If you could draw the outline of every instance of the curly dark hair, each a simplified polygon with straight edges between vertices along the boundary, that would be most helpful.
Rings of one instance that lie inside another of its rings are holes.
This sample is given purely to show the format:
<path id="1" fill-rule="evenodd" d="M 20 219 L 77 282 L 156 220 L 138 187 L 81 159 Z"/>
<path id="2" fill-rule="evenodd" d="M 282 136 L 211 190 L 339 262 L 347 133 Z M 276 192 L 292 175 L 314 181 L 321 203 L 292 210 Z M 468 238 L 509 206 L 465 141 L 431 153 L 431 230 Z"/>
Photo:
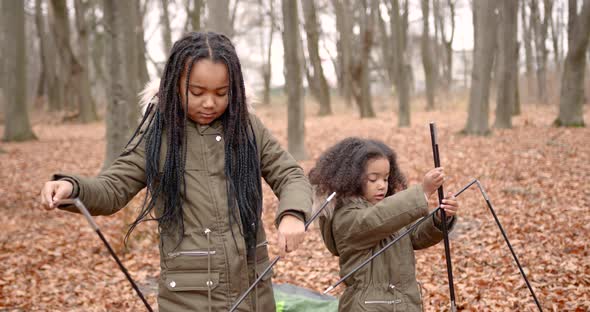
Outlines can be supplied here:
<path id="1" fill-rule="evenodd" d="M 309 172 L 309 179 L 317 194 L 324 195 L 333 192 L 337 192 L 339 198 L 359 197 L 363 195 L 364 188 L 367 178 L 365 172 L 368 161 L 374 159 L 381 158 L 385 158 L 389 161 L 390 169 L 386 196 L 389 196 L 399 191 L 407 188 L 407 182 L 397 163 L 397 157 L 394 151 L 381 141 L 353 137 L 342 140 L 327 150 L 321 155 L 316 164 Z"/>

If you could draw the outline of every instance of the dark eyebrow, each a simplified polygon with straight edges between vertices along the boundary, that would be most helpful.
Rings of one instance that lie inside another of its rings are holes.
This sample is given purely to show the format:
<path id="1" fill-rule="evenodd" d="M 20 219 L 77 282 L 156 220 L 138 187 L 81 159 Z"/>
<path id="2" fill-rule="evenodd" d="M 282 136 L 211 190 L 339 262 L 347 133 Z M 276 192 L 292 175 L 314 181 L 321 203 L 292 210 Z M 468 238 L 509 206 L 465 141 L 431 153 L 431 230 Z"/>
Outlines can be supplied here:
<path id="1" fill-rule="evenodd" d="M 366 175 L 369 176 L 373 175 L 378 176 L 382 175 L 381 173 L 375 172 L 371 172 Z M 385 175 L 387 176 L 390 174 L 388 173 Z"/>
<path id="2" fill-rule="evenodd" d="M 194 84 L 189 84 L 189 87 L 194 87 L 202 89 L 207 89 L 206 87 Z M 229 85 L 224 85 L 226 86 L 219 87 L 214 90 L 219 90 L 224 89 L 229 87 Z"/>

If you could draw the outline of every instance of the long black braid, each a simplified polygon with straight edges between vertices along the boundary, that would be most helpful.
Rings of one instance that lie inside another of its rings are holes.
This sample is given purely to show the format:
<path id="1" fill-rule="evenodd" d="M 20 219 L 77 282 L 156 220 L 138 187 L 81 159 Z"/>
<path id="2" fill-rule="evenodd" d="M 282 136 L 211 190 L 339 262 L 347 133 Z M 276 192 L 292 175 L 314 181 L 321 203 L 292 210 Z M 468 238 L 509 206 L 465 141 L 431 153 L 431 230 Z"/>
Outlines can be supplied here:
<path id="1" fill-rule="evenodd" d="M 229 78 L 228 107 L 221 117 L 224 133 L 225 164 L 224 171 L 226 175 L 230 229 L 232 222 L 237 222 L 239 214 L 243 232 L 248 250 L 252 250 L 256 243 L 256 236 L 262 209 L 262 198 L 261 175 L 255 136 L 250 122 L 241 67 L 236 51 L 230 40 L 224 35 L 211 32 L 203 33 L 194 32 L 186 35 L 173 45 L 161 79 L 158 96 L 158 107 L 150 118 L 144 118 L 139 128 L 148 120 L 145 133 L 146 161 L 146 182 L 148 191 L 140 214 L 130 227 L 127 238 L 139 223 L 150 220 L 158 220 L 160 234 L 177 235 L 179 244 L 184 230 L 181 193 L 186 191 L 184 176 L 187 149 L 186 132 L 188 102 L 183 105 L 179 92 L 179 80 L 184 69 L 187 68 L 186 95 L 188 100 L 188 81 L 193 64 L 199 60 L 207 58 L 215 62 L 222 62 L 227 66 Z M 160 215 L 155 218 L 150 216 L 158 201 L 164 203 Z M 162 171 L 160 171 L 161 144 L 166 144 L 166 153 Z M 139 134 L 137 130 L 131 141 Z M 129 150 L 137 148 L 138 143 Z M 145 115 L 151 112 L 149 108 Z M 164 133 L 166 140 L 162 141 Z"/>

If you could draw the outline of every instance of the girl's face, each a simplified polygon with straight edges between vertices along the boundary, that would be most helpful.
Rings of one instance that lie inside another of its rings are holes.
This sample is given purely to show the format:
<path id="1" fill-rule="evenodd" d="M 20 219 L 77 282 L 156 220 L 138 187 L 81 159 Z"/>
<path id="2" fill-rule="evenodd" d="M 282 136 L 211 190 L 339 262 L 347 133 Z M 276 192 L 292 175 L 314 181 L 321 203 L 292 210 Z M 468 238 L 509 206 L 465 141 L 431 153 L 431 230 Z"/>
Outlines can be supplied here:
<path id="1" fill-rule="evenodd" d="M 365 173 L 366 180 L 364 186 L 363 197 L 373 205 L 382 200 L 386 195 L 388 188 L 388 181 L 390 169 L 389 161 L 385 157 L 380 157 L 368 160 Z"/>
<path id="2" fill-rule="evenodd" d="M 214 62 L 209 59 L 202 59 L 194 63 L 189 79 L 188 86 L 188 109 L 187 114 L 190 119 L 201 125 L 207 125 L 222 115 L 225 111 L 228 105 L 229 78 L 227 66 L 221 62 Z M 186 76 L 187 72 L 186 68 L 183 72 L 179 81 L 179 86 L 183 110 L 186 102 Z"/>

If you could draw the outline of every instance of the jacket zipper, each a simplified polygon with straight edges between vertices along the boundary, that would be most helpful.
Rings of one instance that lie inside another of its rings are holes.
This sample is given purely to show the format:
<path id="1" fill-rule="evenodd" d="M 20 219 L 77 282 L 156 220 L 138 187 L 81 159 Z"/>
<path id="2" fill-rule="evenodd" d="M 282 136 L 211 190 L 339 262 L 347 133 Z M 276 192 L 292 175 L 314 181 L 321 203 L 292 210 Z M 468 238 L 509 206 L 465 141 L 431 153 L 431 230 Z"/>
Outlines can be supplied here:
<path id="1" fill-rule="evenodd" d="M 216 251 L 178 251 L 180 252 L 176 252 L 168 253 L 168 257 L 171 258 L 175 258 L 182 255 L 187 256 L 202 256 L 215 255 L 216 253 Z"/>
<path id="2" fill-rule="evenodd" d="M 401 303 L 401 300 L 397 299 L 399 300 L 371 300 L 365 301 L 365 304 L 397 304 Z"/>

